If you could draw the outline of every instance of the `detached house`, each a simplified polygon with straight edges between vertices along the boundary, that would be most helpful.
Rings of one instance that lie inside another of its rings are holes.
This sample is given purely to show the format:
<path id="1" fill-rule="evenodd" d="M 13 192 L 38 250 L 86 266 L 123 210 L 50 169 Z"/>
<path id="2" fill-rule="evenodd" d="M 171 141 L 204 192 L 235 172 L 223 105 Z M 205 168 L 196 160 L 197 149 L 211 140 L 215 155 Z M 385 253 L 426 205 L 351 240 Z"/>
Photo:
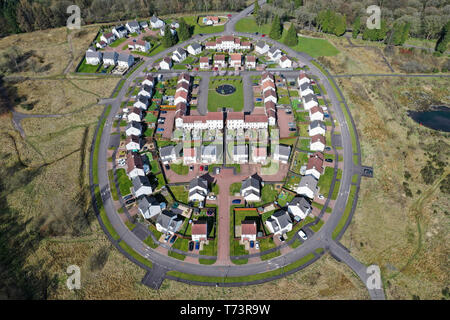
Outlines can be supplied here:
<path id="1" fill-rule="evenodd" d="M 255 51 L 259 54 L 263 55 L 267 53 L 269 51 L 270 47 L 263 41 L 260 41 L 255 44 Z"/>
<path id="2" fill-rule="evenodd" d="M 155 29 L 159 29 L 163 27 L 165 24 L 164 22 L 157 17 L 156 16 L 152 16 L 150 19 L 150 24 L 151 28 Z"/>
<path id="3" fill-rule="evenodd" d="M 118 57 L 118 64 L 120 67 L 124 67 L 128 68 L 132 66 L 134 63 L 134 56 L 132 55 L 121 53 L 120 53 Z"/>
<path id="4" fill-rule="evenodd" d="M 129 151 L 137 152 L 138 151 L 141 149 L 141 140 L 139 136 L 137 135 L 128 135 L 126 141 L 126 150 Z"/>
<path id="5" fill-rule="evenodd" d="M 164 164 L 168 164 L 168 163 L 176 161 L 177 157 L 175 147 L 173 146 L 167 146 L 160 148 L 159 155 L 160 153 L 161 162 Z"/>
<path id="6" fill-rule="evenodd" d="M 168 57 L 165 57 L 159 64 L 160 69 L 163 70 L 169 70 L 171 69 L 173 64 L 172 63 L 172 59 Z"/>
<path id="7" fill-rule="evenodd" d="M 272 47 L 268 52 L 268 56 L 272 61 L 277 62 L 280 58 L 281 60 L 282 55 L 282 51 L 279 49 L 275 47 Z"/>
<path id="8" fill-rule="evenodd" d="M 240 54 L 230 54 L 230 66 L 233 67 L 240 67 L 242 64 L 242 55 Z"/>
<path id="9" fill-rule="evenodd" d="M 297 194 L 305 196 L 311 199 L 314 199 L 315 194 L 317 190 L 317 180 L 311 175 L 307 175 L 301 178 L 299 185 L 297 189 Z"/>
<path id="10" fill-rule="evenodd" d="M 210 67 L 210 61 L 209 57 L 201 57 L 199 62 L 200 64 L 200 69 L 209 69 Z"/>
<path id="11" fill-rule="evenodd" d="M 140 28 L 143 29 L 147 29 L 148 27 L 148 23 L 145 21 L 143 21 L 139 23 Z"/>
<path id="12" fill-rule="evenodd" d="M 96 47 L 99 49 L 102 49 L 106 47 L 107 45 L 107 43 L 103 41 L 98 42 L 96 43 Z"/>
<path id="13" fill-rule="evenodd" d="M 127 29 L 122 25 L 120 26 L 115 27 L 112 29 L 112 33 L 118 38 L 121 38 L 125 37 L 128 33 Z"/>
<path id="14" fill-rule="evenodd" d="M 218 162 L 219 154 L 219 149 L 217 145 L 211 144 L 206 146 L 202 145 L 201 148 L 201 162 L 209 164 Z"/>
<path id="15" fill-rule="evenodd" d="M 241 194 L 247 202 L 258 201 L 260 201 L 261 197 L 261 190 L 260 181 L 254 177 L 252 176 L 243 181 L 240 192 Z"/>
<path id="16" fill-rule="evenodd" d="M 132 121 L 128 123 L 126 127 L 126 135 L 129 136 L 133 135 L 136 136 L 140 136 L 142 133 L 142 127 L 140 122 Z"/>
<path id="17" fill-rule="evenodd" d="M 207 221 L 197 221 L 192 223 L 191 230 L 191 237 L 192 241 L 206 241 L 207 239 L 207 229 L 208 231 L 207 225 Z"/>
<path id="18" fill-rule="evenodd" d="M 137 108 L 135 106 L 127 116 L 128 123 L 129 122 L 133 121 L 140 122 L 141 122 L 143 117 L 142 110 L 141 108 Z"/>
<path id="19" fill-rule="evenodd" d="M 214 58 L 214 66 L 217 67 L 224 68 L 226 67 L 225 56 L 226 55 L 215 55 Z"/>
<path id="20" fill-rule="evenodd" d="M 293 64 L 292 60 L 290 59 L 286 56 L 282 56 L 279 60 L 279 66 L 282 68 L 292 68 L 292 64 Z"/>
<path id="21" fill-rule="evenodd" d="M 267 219 L 265 223 L 269 231 L 275 235 L 282 235 L 292 230 L 292 221 L 290 217 L 288 212 L 283 210 L 277 210 L 271 217 Z"/>
<path id="22" fill-rule="evenodd" d="M 197 177 L 192 180 L 191 181 L 189 185 L 189 193 L 188 200 L 191 201 L 196 201 L 200 202 L 204 201 L 208 193 L 208 183 L 205 179 Z"/>
<path id="23" fill-rule="evenodd" d="M 309 84 L 311 82 L 309 78 L 307 77 L 305 72 L 303 71 L 301 71 L 298 78 L 297 77 L 297 82 L 299 87 L 304 84 L 306 83 Z"/>
<path id="24" fill-rule="evenodd" d="M 255 163 L 260 163 L 264 164 L 267 160 L 267 148 L 265 147 L 258 147 L 254 146 L 253 148 L 252 155 L 252 161 Z"/>
<path id="25" fill-rule="evenodd" d="M 183 220 L 176 214 L 170 211 L 166 210 L 164 210 L 158 217 L 155 225 L 157 230 L 162 233 L 165 234 L 173 234 L 179 230 L 183 222 Z"/>
<path id="26" fill-rule="evenodd" d="M 323 152 L 326 144 L 326 140 L 324 136 L 320 134 L 318 134 L 311 137 L 310 145 L 309 149 L 313 151 L 318 151 Z"/>
<path id="27" fill-rule="evenodd" d="M 149 179 L 145 176 L 136 176 L 136 177 L 132 179 L 133 191 L 133 195 L 137 198 L 141 196 L 150 195 L 152 192 L 152 190 Z"/>
<path id="28" fill-rule="evenodd" d="M 148 52 L 150 50 L 151 46 L 149 42 L 142 40 L 136 40 L 136 42 L 134 42 L 134 50 L 141 52 Z"/>
<path id="29" fill-rule="evenodd" d="M 274 160 L 279 161 L 286 164 L 288 162 L 290 154 L 290 146 L 276 144 L 274 152 L 273 157 Z"/>
<path id="30" fill-rule="evenodd" d="M 192 55 L 196 55 L 202 52 L 202 48 L 201 44 L 197 43 L 192 43 L 194 44 L 190 44 L 187 48 L 188 53 Z"/>
<path id="31" fill-rule="evenodd" d="M 304 97 L 308 95 L 309 94 L 314 94 L 314 91 L 310 83 L 306 82 L 299 86 L 300 92 L 299 92 L 301 97 Z"/>
<path id="32" fill-rule="evenodd" d="M 138 200 L 138 208 L 139 212 L 143 217 L 145 219 L 150 219 L 162 213 L 162 210 L 166 208 L 166 203 L 163 202 L 161 203 L 158 202 L 155 197 L 151 196 L 145 196 Z"/>
<path id="33" fill-rule="evenodd" d="M 97 51 L 92 51 L 88 50 L 85 55 L 86 63 L 92 65 L 98 65 L 102 63 L 102 53 Z"/>
<path id="34" fill-rule="evenodd" d="M 127 166 L 127 173 L 128 177 L 132 179 L 133 178 L 137 176 L 145 176 L 144 168 L 143 165 L 143 161 L 141 155 L 138 153 L 132 152 L 134 153 L 128 153 L 127 156 L 127 162 L 126 160 Z"/>
<path id="35" fill-rule="evenodd" d="M 315 94 L 309 94 L 303 97 L 302 97 L 304 109 L 307 111 L 313 107 L 319 105 L 318 100 Z"/>
<path id="36" fill-rule="evenodd" d="M 245 65 L 247 69 L 252 69 L 256 68 L 256 57 L 252 55 L 247 55 L 246 58 Z"/>
<path id="37" fill-rule="evenodd" d="M 131 33 L 134 33 L 139 31 L 140 29 L 139 23 L 136 21 L 130 21 L 132 22 L 127 22 L 125 26 L 126 26 L 127 30 Z"/>
<path id="38" fill-rule="evenodd" d="M 244 144 L 246 145 L 239 145 L 233 146 L 233 161 L 236 163 L 240 163 L 240 164 L 244 163 L 248 163 L 248 145 Z"/>
<path id="39" fill-rule="evenodd" d="M 256 241 L 257 231 L 257 226 L 255 221 L 251 220 L 245 220 L 241 222 L 241 240 L 242 242 L 249 241 Z"/>
<path id="40" fill-rule="evenodd" d="M 185 60 L 187 56 L 187 52 L 182 48 L 178 48 L 173 52 L 172 59 L 173 60 L 177 62 L 181 62 Z"/>
<path id="41" fill-rule="evenodd" d="M 110 65 L 114 66 L 116 65 L 118 60 L 118 56 L 119 56 L 117 52 L 104 52 L 103 57 L 103 62 L 104 66 L 110 66 Z"/>
<path id="42" fill-rule="evenodd" d="M 317 120 L 313 121 L 312 121 L 309 126 L 309 136 L 314 136 L 318 134 L 323 135 L 325 135 L 326 131 L 326 127 L 324 123 L 324 122 Z"/>
<path id="43" fill-rule="evenodd" d="M 308 159 L 307 167 L 306 168 L 305 175 L 311 175 L 315 177 L 317 179 L 319 179 L 321 174 L 323 174 L 324 169 L 323 166 L 323 154 L 319 152 L 316 152 L 315 154 Z"/>
<path id="44" fill-rule="evenodd" d="M 293 215 L 296 216 L 300 217 L 302 220 L 306 218 L 311 212 L 312 211 L 312 207 L 308 200 L 304 197 L 300 196 L 295 196 L 291 201 L 288 206 L 288 212 Z"/>
<path id="45" fill-rule="evenodd" d="M 102 37 L 101 35 L 100 40 L 104 42 L 109 45 L 110 44 L 116 40 L 116 36 L 111 32 L 110 33 L 102 34 Z"/>
<path id="46" fill-rule="evenodd" d="M 316 120 L 323 121 L 324 119 L 324 113 L 321 107 L 317 106 L 315 106 L 310 109 L 309 110 L 309 115 L 310 121 L 314 121 Z"/>

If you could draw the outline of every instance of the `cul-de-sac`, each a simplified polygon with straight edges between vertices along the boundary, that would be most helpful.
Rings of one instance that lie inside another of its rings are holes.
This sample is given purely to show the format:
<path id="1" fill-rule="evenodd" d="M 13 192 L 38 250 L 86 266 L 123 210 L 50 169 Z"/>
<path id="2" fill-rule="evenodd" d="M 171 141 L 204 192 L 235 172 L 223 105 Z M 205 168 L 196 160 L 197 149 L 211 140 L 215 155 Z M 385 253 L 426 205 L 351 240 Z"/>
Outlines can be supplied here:
<path id="1" fill-rule="evenodd" d="M 390 0 L 381 10 L 381 27 L 371 29 L 365 2 L 317 1 L 261 0 L 212 2 L 201 8 L 182 0 L 184 8 L 152 1 L 129 4 L 116 0 L 100 15 L 96 1 L 81 8 L 81 25 L 60 26 L 62 3 L 45 8 L 34 1 L 1 2 L 0 22 L 9 28 L 0 39 L 1 148 L 0 217 L 1 271 L 5 270 L 0 298 L 68 299 L 434 299 L 449 298 L 448 279 L 449 108 L 449 4 L 410 0 L 406 9 Z M 81 287 L 70 291 L 66 285 L 68 265 L 81 269 Z M 422 13 L 423 24 L 414 21 Z"/>

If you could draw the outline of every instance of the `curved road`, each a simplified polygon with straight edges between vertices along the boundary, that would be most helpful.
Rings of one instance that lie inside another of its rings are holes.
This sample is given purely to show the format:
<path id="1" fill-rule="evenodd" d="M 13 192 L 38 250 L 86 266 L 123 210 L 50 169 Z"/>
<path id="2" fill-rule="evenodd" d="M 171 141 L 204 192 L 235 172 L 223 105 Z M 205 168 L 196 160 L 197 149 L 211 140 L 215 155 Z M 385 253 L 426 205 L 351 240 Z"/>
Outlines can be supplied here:
<path id="1" fill-rule="evenodd" d="M 235 35 L 250 37 L 256 40 L 262 39 L 284 50 L 290 55 L 297 58 L 309 67 L 312 74 L 318 77 L 325 87 L 334 109 L 337 119 L 341 125 L 341 133 L 344 151 L 344 168 L 341 180 L 339 193 L 333 209 L 333 213 L 321 229 L 296 249 L 276 258 L 258 263 L 243 265 L 201 265 L 182 262 L 153 250 L 142 242 L 123 222 L 117 213 L 112 201 L 106 165 L 107 161 L 107 152 L 114 116 L 120 108 L 120 104 L 125 97 L 128 88 L 136 78 L 143 75 L 143 70 L 155 61 L 165 56 L 172 51 L 189 43 L 201 41 L 212 36 L 233 33 L 234 28 L 237 21 L 253 11 L 253 4 L 240 13 L 233 15 L 225 27 L 225 31 L 217 34 L 210 34 L 201 36 L 197 35 L 186 41 L 159 53 L 146 61 L 126 79 L 124 84 L 118 94 L 116 99 L 106 99 L 102 102 L 111 104 L 111 111 L 106 120 L 99 147 L 98 160 L 98 184 L 100 189 L 105 211 L 113 227 L 120 236 L 120 240 L 124 241 L 137 252 L 153 262 L 153 268 L 161 270 L 163 277 L 166 270 L 172 270 L 202 276 L 228 277 L 252 275 L 280 268 L 296 261 L 319 248 L 323 248 L 339 260 L 345 263 L 366 283 L 369 276 L 366 272 L 366 266 L 355 260 L 343 246 L 331 238 L 332 233 L 339 222 L 347 203 L 352 176 L 358 168 L 353 164 L 353 157 L 350 133 L 341 108 L 340 100 L 336 95 L 327 77 L 311 63 L 312 58 L 303 53 L 295 51 L 288 47 L 271 39 L 258 37 L 253 34 L 234 32 Z M 370 296 L 374 299 L 384 299 L 383 289 L 379 290 L 369 290 Z M 266 1 L 258 1 L 262 4 Z"/>

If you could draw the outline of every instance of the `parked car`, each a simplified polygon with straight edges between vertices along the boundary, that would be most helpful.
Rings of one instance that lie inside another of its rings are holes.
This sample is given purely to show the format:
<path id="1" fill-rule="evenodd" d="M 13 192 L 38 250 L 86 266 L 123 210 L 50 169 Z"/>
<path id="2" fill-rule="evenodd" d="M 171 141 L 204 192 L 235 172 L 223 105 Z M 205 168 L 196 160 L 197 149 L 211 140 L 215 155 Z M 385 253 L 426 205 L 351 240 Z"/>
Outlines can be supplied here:
<path id="1" fill-rule="evenodd" d="M 296 128 L 289 128 L 289 131 L 296 131 Z"/>
<path id="2" fill-rule="evenodd" d="M 283 236 L 281 234 L 279 237 L 280 242 L 284 242 L 285 240 Z"/>
<path id="3" fill-rule="evenodd" d="M 318 197 L 320 199 L 324 199 L 324 196 L 321 194 L 319 194 Z"/>
<path id="4" fill-rule="evenodd" d="M 255 244 L 255 249 L 259 250 L 260 248 L 259 241 L 256 241 Z"/>
<path id="5" fill-rule="evenodd" d="M 331 147 L 325 147 L 326 152 L 327 151 L 331 150 Z"/>
<path id="6" fill-rule="evenodd" d="M 205 165 L 204 168 L 205 171 L 208 171 L 209 167 L 208 165 Z"/>
<path id="7" fill-rule="evenodd" d="M 168 111 L 163 111 L 165 110 L 161 111 L 161 114 L 166 114 L 167 112 Z"/>
<path id="8" fill-rule="evenodd" d="M 194 167 L 195 166 L 190 166 L 189 170 L 192 171 L 193 171 Z"/>
<path id="9" fill-rule="evenodd" d="M 232 203 L 235 204 L 240 204 L 241 202 L 241 200 L 239 199 L 236 199 L 232 200 Z"/>
<path id="10" fill-rule="evenodd" d="M 130 199 L 135 197 L 131 194 L 128 195 L 124 196 L 123 198 L 125 201 Z"/>
<path id="11" fill-rule="evenodd" d="M 196 241 L 195 244 L 195 249 L 198 250 L 199 250 L 200 246 L 200 242 Z"/>
<path id="12" fill-rule="evenodd" d="M 216 196 L 209 196 L 208 195 L 207 200 L 216 200 Z"/>
<path id="13" fill-rule="evenodd" d="M 266 35 L 267 34 L 262 34 L 262 37 L 265 37 Z"/>
<path id="14" fill-rule="evenodd" d="M 169 170 L 170 169 L 170 165 L 168 164 L 166 164 L 165 167 L 166 170 Z"/>
<path id="15" fill-rule="evenodd" d="M 250 242 L 250 248 L 254 248 L 254 242 L 252 239 Z"/>
<path id="16" fill-rule="evenodd" d="M 157 128 L 158 133 L 159 132 L 163 132 L 164 130 L 164 128 Z"/>
<path id="17" fill-rule="evenodd" d="M 299 237 L 304 240 L 307 240 L 308 238 L 305 232 L 301 229 L 298 233 Z"/>
<path id="18" fill-rule="evenodd" d="M 191 241 L 189 243 L 189 251 L 193 251 L 194 247 L 194 243 L 195 242 Z"/>
<path id="19" fill-rule="evenodd" d="M 136 200 L 137 199 L 134 198 L 130 199 L 125 202 L 127 206 L 128 205 L 134 203 Z"/>
<path id="20" fill-rule="evenodd" d="M 324 160 L 327 162 L 332 163 L 333 161 L 333 159 L 330 159 L 328 158 Z"/>
<path id="21" fill-rule="evenodd" d="M 204 170 L 204 166 L 202 164 L 200 167 L 200 171 L 203 171 Z"/>
<path id="22" fill-rule="evenodd" d="M 174 243 L 177 238 L 177 236 L 175 235 L 170 239 L 170 243 Z"/>
<path id="23" fill-rule="evenodd" d="M 218 167 L 216 167 L 216 174 L 219 174 L 220 172 L 220 168 Z"/>
<path id="24" fill-rule="evenodd" d="M 169 233 L 164 239 L 164 242 L 167 242 L 171 236 Z"/>

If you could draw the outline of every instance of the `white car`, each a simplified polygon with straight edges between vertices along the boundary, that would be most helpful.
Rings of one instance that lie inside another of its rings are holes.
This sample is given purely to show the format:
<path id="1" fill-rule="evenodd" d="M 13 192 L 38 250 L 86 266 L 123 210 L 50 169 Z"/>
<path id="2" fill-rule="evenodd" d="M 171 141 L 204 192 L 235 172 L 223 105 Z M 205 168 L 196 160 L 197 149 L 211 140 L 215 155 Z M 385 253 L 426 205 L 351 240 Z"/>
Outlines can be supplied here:
<path id="1" fill-rule="evenodd" d="M 305 240 L 309 239 L 308 238 L 306 234 L 303 230 L 301 230 L 298 232 L 298 236 L 299 235 L 301 239 Z"/>
<path id="2" fill-rule="evenodd" d="M 319 194 L 318 197 L 320 199 L 324 199 L 324 196 L 321 194 Z"/>
<path id="3" fill-rule="evenodd" d="M 210 196 L 209 197 L 208 195 L 207 200 L 216 200 L 217 199 L 216 196 L 212 195 Z"/>
<path id="4" fill-rule="evenodd" d="M 259 250 L 260 249 L 259 242 L 260 241 L 256 241 L 255 244 L 255 249 Z"/>

